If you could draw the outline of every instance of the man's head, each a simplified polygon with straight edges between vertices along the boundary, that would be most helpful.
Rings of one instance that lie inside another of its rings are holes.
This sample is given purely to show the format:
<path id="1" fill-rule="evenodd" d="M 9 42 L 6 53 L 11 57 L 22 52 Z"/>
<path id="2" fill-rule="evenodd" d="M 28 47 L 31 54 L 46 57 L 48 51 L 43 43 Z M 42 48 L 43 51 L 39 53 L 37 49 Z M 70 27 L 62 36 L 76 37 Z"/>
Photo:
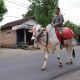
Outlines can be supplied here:
<path id="1" fill-rule="evenodd" d="M 60 11 L 60 9 L 61 8 L 57 7 L 55 9 L 55 14 L 58 15 Z"/>

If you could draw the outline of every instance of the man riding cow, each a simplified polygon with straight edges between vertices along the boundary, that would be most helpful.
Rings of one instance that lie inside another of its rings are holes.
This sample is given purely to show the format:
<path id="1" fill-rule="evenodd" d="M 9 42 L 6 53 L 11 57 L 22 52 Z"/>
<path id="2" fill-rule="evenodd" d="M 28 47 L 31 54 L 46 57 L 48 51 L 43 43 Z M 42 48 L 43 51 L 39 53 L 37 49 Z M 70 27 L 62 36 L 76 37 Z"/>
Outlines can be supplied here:
<path id="1" fill-rule="evenodd" d="M 55 8 L 55 15 L 52 19 L 52 25 L 55 29 L 56 31 L 57 29 L 60 35 L 61 49 L 63 47 L 64 43 L 62 35 L 63 25 L 64 20 L 63 16 L 60 12 L 60 8 L 59 7 Z"/>

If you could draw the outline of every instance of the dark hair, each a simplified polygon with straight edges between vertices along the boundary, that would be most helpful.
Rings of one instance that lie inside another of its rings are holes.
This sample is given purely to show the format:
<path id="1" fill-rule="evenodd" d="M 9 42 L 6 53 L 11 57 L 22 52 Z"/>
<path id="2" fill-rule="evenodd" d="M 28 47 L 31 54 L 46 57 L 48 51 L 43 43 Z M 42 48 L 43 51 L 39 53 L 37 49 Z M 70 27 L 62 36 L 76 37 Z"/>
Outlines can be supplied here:
<path id="1" fill-rule="evenodd" d="M 54 8 L 57 9 L 60 11 L 60 8 L 58 7 Z"/>

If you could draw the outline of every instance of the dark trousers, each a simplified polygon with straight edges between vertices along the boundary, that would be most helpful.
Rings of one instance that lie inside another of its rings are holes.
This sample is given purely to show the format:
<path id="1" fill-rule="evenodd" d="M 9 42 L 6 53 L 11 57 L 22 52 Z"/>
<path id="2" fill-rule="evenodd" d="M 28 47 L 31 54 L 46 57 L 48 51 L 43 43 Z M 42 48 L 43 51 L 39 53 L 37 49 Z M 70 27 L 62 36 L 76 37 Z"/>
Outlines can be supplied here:
<path id="1" fill-rule="evenodd" d="M 60 44 L 61 42 L 61 45 L 64 45 L 64 40 L 61 34 L 60 36 L 61 40 Z"/>

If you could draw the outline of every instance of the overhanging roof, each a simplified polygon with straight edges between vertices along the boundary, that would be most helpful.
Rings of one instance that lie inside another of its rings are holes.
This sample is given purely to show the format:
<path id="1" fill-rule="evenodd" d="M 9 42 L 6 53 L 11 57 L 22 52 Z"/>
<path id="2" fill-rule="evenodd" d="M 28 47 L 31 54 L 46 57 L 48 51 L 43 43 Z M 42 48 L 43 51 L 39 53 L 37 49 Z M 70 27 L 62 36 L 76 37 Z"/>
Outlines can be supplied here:
<path id="1" fill-rule="evenodd" d="M 34 26 L 28 25 L 20 25 L 12 27 L 12 30 L 24 29 L 30 29 Z"/>
<path id="2" fill-rule="evenodd" d="M 27 21 L 21 24 L 22 25 L 17 25 L 13 27 L 12 26 L 12 30 L 25 29 L 31 29 L 34 25 L 38 24 L 33 20 L 28 20 L 30 21 Z"/>
<path id="3" fill-rule="evenodd" d="M 11 22 L 10 22 L 6 24 L 1 26 L 1 30 L 2 30 L 14 27 L 14 26 L 19 25 L 29 20 L 30 19 L 36 20 L 35 19 L 32 15 L 31 17 L 26 17 L 28 18 L 21 19 Z"/>

